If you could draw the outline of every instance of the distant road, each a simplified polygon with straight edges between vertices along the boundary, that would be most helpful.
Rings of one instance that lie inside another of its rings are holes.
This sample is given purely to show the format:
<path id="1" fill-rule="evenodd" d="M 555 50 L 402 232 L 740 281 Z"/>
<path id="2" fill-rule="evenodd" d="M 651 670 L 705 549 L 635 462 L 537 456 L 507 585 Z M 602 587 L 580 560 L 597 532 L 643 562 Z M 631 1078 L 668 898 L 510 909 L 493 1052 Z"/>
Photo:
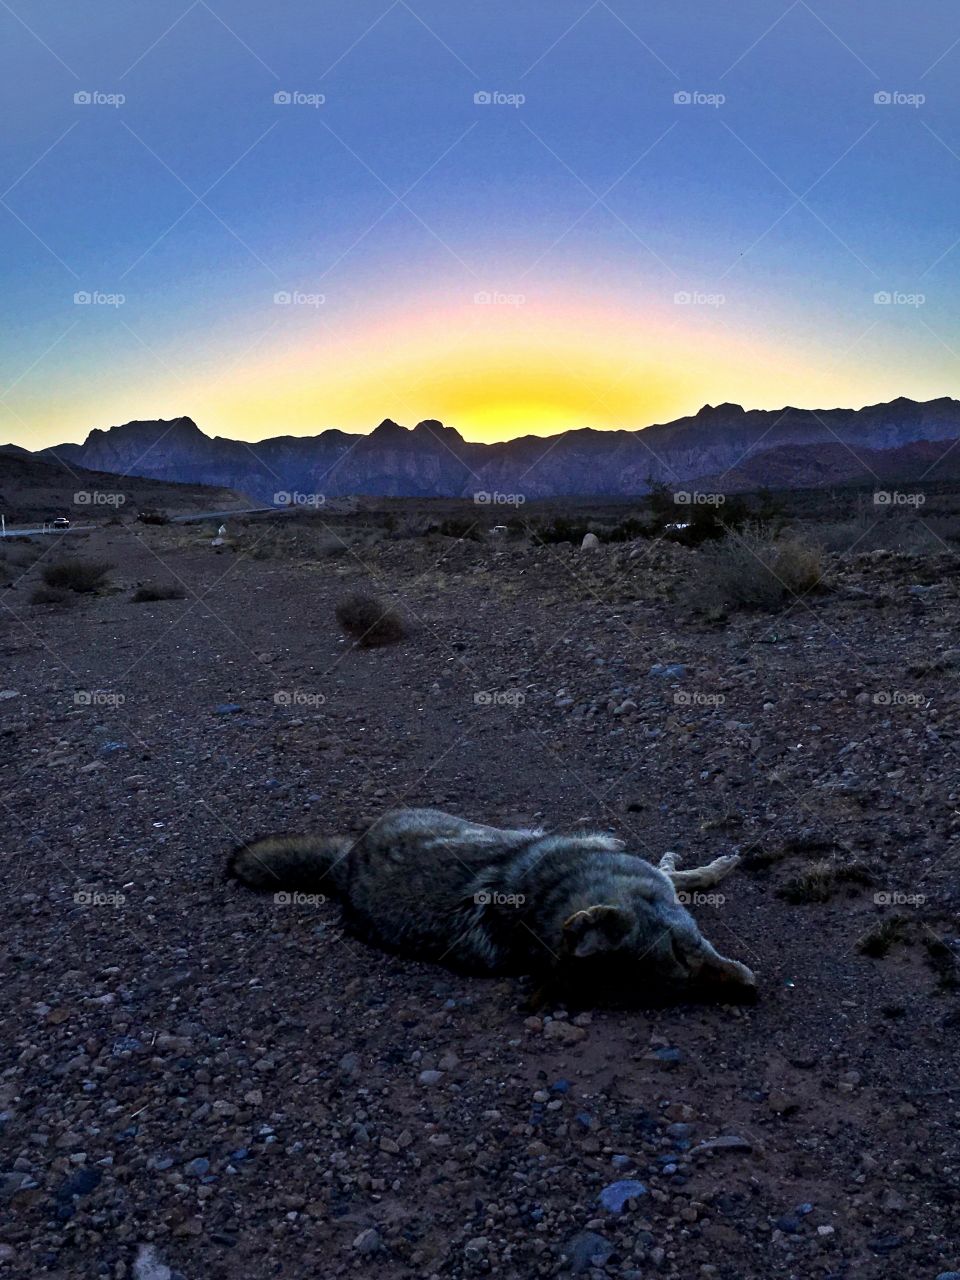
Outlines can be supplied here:
<path id="1" fill-rule="evenodd" d="M 181 514 L 170 517 L 170 522 L 183 523 L 214 519 L 223 520 L 240 515 L 283 511 L 285 508 L 265 507 Z M 32 536 L 53 535 L 60 536 L 66 534 L 90 531 L 103 526 L 92 524 L 81 525 L 73 524 L 67 529 L 53 529 L 48 522 L 47 528 L 42 526 L 17 528 L 8 527 L 4 532 L 0 533 L 0 537 Z"/>
<path id="2" fill-rule="evenodd" d="M 46 534 L 60 536 L 67 534 L 92 530 L 98 526 L 92 525 L 73 525 L 65 529 L 55 529 L 49 526 L 45 527 L 41 526 L 30 528 L 7 528 L 0 535 L 5 537 L 28 536 L 34 536 Z"/>
<path id="3" fill-rule="evenodd" d="M 270 506 L 265 507 L 219 511 L 213 511 L 201 513 L 190 513 L 170 517 L 171 521 L 181 523 L 214 519 L 220 519 L 224 520 L 230 517 L 245 514 L 251 514 L 282 511 L 286 509 Z"/>

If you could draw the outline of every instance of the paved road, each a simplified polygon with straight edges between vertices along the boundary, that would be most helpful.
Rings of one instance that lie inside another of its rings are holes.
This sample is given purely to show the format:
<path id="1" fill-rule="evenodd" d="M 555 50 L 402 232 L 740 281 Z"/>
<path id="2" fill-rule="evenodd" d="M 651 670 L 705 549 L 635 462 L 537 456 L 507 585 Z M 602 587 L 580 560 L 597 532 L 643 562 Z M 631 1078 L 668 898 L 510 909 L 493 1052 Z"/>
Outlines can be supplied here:
<path id="1" fill-rule="evenodd" d="M 21 536 L 35 536 L 47 534 L 59 536 L 84 531 L 89 531 L 97 527 L 91 524 L 86 525 L 72 525 L 66 529 L 54 529 L 49 526 L 45 528 L 41 526 L 29 528 L 7 528 L 0 536 L 10 537 Z"/>
<path id="2" fill-rule="evenodd" d="M 223 521 L 239 515 L 281 511 L 285 508 L 260 507 L 182 514 L 169 517 L 171 522 L 183 523 L 215 519 Z M 18 528 L 8 527 L 4 533 L 0 533 L 0 537 L 59 535 L 90 531 L 101 526 L 93 524 L 75 524 L 66 529 L 54 529 L 48 525 L 45 529 L 41 526 Z"/>

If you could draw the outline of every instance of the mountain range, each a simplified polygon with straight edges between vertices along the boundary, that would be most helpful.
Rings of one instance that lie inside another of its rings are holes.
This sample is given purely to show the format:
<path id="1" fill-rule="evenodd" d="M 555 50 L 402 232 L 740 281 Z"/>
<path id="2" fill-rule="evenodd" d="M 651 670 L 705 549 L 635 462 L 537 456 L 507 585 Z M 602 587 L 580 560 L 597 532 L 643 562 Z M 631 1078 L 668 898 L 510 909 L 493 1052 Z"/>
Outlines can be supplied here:
<path id="1" fill-rule="evenodd" d="M 491 444 L 467 442 L 455 429 L 429 419 L 408 430 L 388 418 L 367 435 L 332 429 L 311 437 L 280 436 L 253 443 L 206 435 L 190 417 L 133 422 L 90 432 L 83 444 L 64 444 L 33 455 L 100 471 L 228 488 L 271 503 L 276 495 L 471 496 L 480 493 L 523 496 L 528 499 L 564 496 L 625 496 L 646 492 L 651 482 L 732 491 L 763 487 L 784 488 L 960 475 L 960 401 L 945 397 L 922 403 L 903 398 L 858 409 L 747 410 L 736 404 L 707 405 L 694 415 L 635 431 L 581 429 L 546 438 L 526 436 Z"/>

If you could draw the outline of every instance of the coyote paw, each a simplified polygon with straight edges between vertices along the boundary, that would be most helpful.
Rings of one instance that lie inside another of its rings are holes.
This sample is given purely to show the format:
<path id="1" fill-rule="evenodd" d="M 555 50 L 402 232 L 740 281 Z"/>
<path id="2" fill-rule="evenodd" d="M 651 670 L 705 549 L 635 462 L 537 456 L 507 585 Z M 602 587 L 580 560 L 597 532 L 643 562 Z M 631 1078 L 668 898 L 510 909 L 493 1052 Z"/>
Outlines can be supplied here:
<path id="1" fill-rule="evenodd" d="M 741 861 L 741 856 L 738 854 L 720 856 L 709 865 L 709 870 L 717 876 L 717 878 L 724 877 L 731 873 L 737 867 Z"/>

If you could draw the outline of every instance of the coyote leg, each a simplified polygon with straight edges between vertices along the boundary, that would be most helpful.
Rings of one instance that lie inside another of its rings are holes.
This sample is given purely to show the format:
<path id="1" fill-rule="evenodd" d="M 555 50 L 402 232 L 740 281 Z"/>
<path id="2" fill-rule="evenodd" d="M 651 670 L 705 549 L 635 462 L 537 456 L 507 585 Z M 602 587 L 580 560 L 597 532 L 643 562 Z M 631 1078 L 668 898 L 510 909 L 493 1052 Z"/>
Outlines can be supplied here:
<path id="1" fill-rule="evenodd" d="M 675 855 L 668 854 L 661 860 L 660 868 L 666 873 L 677 889 L 705 889 L 714 886 L 734 871 L 740 861 L 739 855 L 724 855 L 701 867 L 687 870 L 675 870 Z M 672 860 L 665 865 L 666 859 Z"/>
<path id="2" fill-rule="evenodd" d="M 658 865 L 659 869 L 670 875 L 675 871 L 677 853 L 670 851 L 664 853 Z"/>

